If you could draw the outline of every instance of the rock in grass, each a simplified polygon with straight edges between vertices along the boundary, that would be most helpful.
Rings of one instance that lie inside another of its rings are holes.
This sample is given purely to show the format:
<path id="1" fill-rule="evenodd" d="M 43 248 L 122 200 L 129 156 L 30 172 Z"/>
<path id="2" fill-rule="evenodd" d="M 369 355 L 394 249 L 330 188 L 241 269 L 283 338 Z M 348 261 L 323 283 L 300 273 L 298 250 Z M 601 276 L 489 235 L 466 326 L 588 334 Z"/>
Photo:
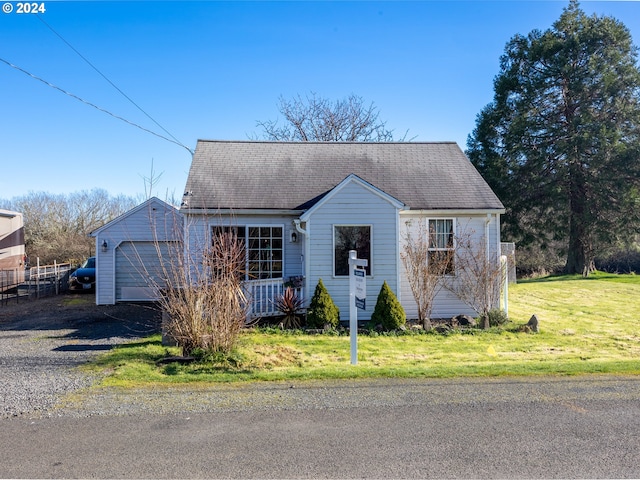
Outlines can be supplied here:
<path id="1" fill-rule="evenodd" d="M 468 315 L 458 315 L 452 318 L 452 324 L 455 325 L 465 326 L 470 327 L 474 327 L 476 326 L 476 322 L 474 318 Z"/>

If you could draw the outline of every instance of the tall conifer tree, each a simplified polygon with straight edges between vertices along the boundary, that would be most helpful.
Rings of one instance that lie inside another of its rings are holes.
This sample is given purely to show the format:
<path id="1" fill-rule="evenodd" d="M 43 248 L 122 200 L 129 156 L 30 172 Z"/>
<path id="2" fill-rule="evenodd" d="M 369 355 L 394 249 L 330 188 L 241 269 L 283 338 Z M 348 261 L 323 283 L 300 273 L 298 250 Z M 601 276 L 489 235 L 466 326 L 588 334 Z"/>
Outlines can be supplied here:
<path id="1" fill-rule="evenodd" d="M 478 114 L 475 131 L 469 136 L 467 152 L 471 160 L 496 191 L 507 207 L 504 237 L 523 244 L 559 240 L 566 245 L 566 272 L 588 274 L 599 251 L 640 231 L 640 76 L 637 61 L 637 51 L 627 28 L 615 18 L 585 15 L 576 0 L 572 0 L 551 28 L 543 32 L 535 30 L 526 36 L 516 35 L 507 44 L 494 85 L 495 99 Z"/>

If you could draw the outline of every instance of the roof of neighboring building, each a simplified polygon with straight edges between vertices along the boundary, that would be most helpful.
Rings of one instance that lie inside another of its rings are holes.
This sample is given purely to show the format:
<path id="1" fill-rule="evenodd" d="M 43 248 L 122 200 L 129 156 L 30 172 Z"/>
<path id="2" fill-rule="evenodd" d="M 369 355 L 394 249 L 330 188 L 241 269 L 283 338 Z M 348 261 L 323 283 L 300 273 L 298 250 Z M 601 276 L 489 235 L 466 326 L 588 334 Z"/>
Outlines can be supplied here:
<path id="1" fill-rule="evenodd" d="M 183 209 L 271 209 L 304 210 L 309 208 L 349 175 L 354 174 L 391 196 L 399 200 L 412 210 L 471 209 L 504 209 L 502 204 L 456 143 L 450 142 L 419 143 L 415 142 L 278 142 L 256 141 L 216 141 L 198 140 L 186 185 Z"/>

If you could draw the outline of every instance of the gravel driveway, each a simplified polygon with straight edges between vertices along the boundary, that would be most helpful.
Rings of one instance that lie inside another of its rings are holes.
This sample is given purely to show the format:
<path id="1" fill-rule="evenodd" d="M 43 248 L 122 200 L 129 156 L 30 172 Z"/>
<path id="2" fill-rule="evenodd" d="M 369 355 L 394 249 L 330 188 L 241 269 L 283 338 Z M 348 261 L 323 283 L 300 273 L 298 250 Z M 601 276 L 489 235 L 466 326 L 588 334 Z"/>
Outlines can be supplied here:
<path id="1" fill-rule="evenodd" d="M 47 415 L 63 396 L 76 390 L 90 386 L 96 379 L 80 372 L 76 367 L 117 344 L 136 339 L 159 330 L 160 313 L 146 305 L 129 304 L 110 306 L 96 306 L 94 295 L 79 295 L 64 295 L 6 304 L 0 305 L 0 418 L 24 415 Z"/>

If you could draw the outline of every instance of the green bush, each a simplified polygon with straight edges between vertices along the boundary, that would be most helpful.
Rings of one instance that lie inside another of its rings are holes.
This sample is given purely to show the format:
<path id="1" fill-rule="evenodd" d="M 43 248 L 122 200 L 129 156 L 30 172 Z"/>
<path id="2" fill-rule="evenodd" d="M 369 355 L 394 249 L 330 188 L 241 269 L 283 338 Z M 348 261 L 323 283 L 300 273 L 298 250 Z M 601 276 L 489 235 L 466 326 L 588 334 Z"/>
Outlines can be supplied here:
<path id="1" fill-rule="evenodd" d="M 316 328 L 322 328 L 328 323 L 333 329 L 338 326 L 340 317 L 338 308 L 333 301 L 322 280 L 320 278 L 316 287 L 307 312 L 307 323 L 309 327 Z"/>
<path id="2" fill-rule="evenodd" d="M 489 322 L 490 327 L 498 326 L 502 326 L 510 321 L 505 311 L 504 310 L 495 308 L 488 312 Z"/>
<path id="3" fill-rule="evenodd" d="M 381 325 L 384 330 L 397 330 L 406 324 L 406 315 L 402 306 L 393 292 L 385 280 L 378 295 L 375 308 L 371 318 L 371 323 L 375 326 Z"/>

